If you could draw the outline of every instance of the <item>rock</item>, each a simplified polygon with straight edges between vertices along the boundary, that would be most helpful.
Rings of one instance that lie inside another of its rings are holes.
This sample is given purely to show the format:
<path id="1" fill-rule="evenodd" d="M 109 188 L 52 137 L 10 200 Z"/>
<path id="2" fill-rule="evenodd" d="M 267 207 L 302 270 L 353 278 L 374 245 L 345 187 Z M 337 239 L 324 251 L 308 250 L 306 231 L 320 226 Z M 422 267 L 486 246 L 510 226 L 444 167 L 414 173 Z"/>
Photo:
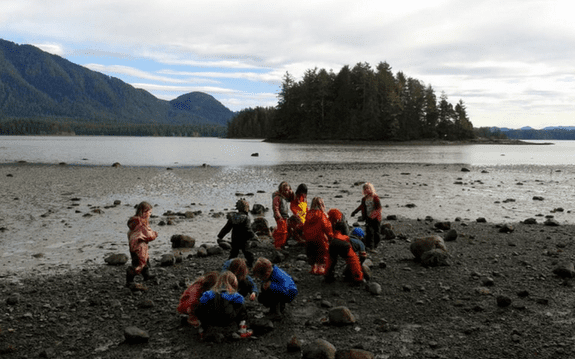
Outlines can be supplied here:
<path id="1" fill-rule="evenodd" d="M 266 208 L 261 204 L 254 204 L 250 212 L 254 215 L 264 215 L 266 211 Z"/>
<path id="2" fill-rule="evenodd" d="M 548 218 L 544 223 L 544 225 L 549 226 L 560 226 L 560 225 L 558 221 L 552 218 Z"/>
<path id="3" fill-rule="evenodd" d="M 368 266 L 364 263 L 363 265 L 362 263 L 362 270 L 364 277 L 365 280 L 368 281 L 372 278 L 372 273 L 370 267 Z"/>
<path id="4" fill-rule="evenodd" d="M 123 253 L 115 253 L 117 254 L 112 254 L 106 257 L 104 260 L 108 265 L 120 266 L 123 265 L 128 262 L 128 258 L 129 259 L 127 255 Z"/>
<path id="5" fill-rule="evenodd" d="M 381 232 L 383 235 L 383 239 L 388 240 L 395 239 L 396 237 L 396 235 L 392 229 L 384 227 L 385 228 L 382 228 Z"/>
<path id="6" fill-rule="evenodd" d="M 445 235 L 444 237 L 444 241 L 454 241 L 457 239 L 458 235 L 457 231 L 454 229 L 450 229 Z"/>
<path id="7" fill-rule="evenodd" d="M 121 204 L 122 203 L 121 200 L 114 200 L 113 204 L 115 205 L 113 206 L 117 206 Z"/>
<path id="8" fill-rule="evenodd" d="M 329 323 L 332 325 L 341 326 L 354 324 L 356 321 L 355 317 L 347 307 L 343 306 L 338 306 L 340 307 L 335 307 L 330 310 L 328 314 Z"/>
<path id="9" fill-rule="evenodd" d="M 220 247 L 224 250 L 231 250 L 231 243 L 222 239 L 218 239 L 217 242 L 219 246 Z"/>
<path id="10" fill-rule="evenodd" d="M 451 228 L 451 223 L 448 221 L 444 221 L 442 222 L 438 222 L 434 224 L 434 227 L 441 230 L 450 230 Z"/>
<path id="11" fill-rule="evenodd" d="M 128 344 L 132 344 L 147 343 L 149 340 L 149 334 L 145 331 L 133 326 L 131 326 L 124 329 L 124 336 Z"/>
<path id="12" fill-rule="evenodd" d="M 327 341 L 322 339 L 317 339 L 312 342 L 308 344 L 304 345 L 302 352 L 302 359 L 335 359 L 336 349 L 334 345 Z"/>
<path id="13" fill-rule="evenodd" d="M 499 232 L 502 233 L 512 233 L 514 231 L 514 227 L 512 225 L 508 224 L 504 224 L 500 227 Z"/>
<path id="14" fill-rule="evenodd" d="M 476 219 L 476 222 L 479 223 L 486 223 L 487 221 L 484 217 L 480 217 Z"/>
<path id="15" fill-rule="evenodd" d="M 388 220 L 393 220 L 393 221 L 397 220 L 397 215 L 389 215 L 385 218 Z"/>
<path id="16" fill-rule="evenodd" d="M 6 304 L 14 306 L 12 305 L 14 305 L 18 304 L 20 300 L 20 295 L 16 293 L 12 295 L 7 298 L 6 299 Z"/>
<path id="17" fill-rule="evenodd" d="M 553 271 L 554 274 L 562 278 L 571 278 L 575 277 L 575 267 L 573 262 L 563 262 L 565 263 L 560 263 Z"/>
<path id="18" fill-rule="evenodd" d="M 543 201 L 544 199 L 543 197 L 539 196 L 535 196 L 531 199 L 538 201 Z"/>
<path id="19" fill-rule="evenodd" d="M 118 162 L 116 162 L 112 164 L 112 167 L 116 168 L 121 167 L 121 164 Z"/>
<path id="20" fill-rule="evenodd" d="M 259 218 L 255 218 L 252 224 L 252 230 L 259 236 L 271 236 L 271 233 L 268 222 L 266 219 L 262 217 L 257 217 Z"/>
<path id="21" fill-rule="evenodd" d="M 417 238 L 413 240 L 410 246 L 410 250 L 415 257 L 417 261 L 421 260 L 423 253 L 435 249 L 439 249 L 447 252 L 447 249 L 445 245 L 444 241 L 440 236 L 434 235 L 435 236 L 423 237 Z"/>
<path id="22" fill-rule="evenodd" d="M 370 282 L 366 287 L 368 291 L 372 294 L 377 295 L 381 295 L 382 293 L 382 288 L 380 284 L 374 282 Z"/>
<path id="23" fill-rule="evenodd" d="M 346 350 L 340 350 L 336 351 L 335 359 L 375 359 L 374 354 L 368 351 L 360 349 L 350 349 Z"/>
<path id="24" fill-rule="evenodd" d="M 251 157 L 258 157 L 259 155 L 259 153 L 255 152 L 257 153 L 253 153 L 252 152 Z"/>
<path id="25" fill-rule="evenodd" d="M 464 167 L 461 169 L 461 172 L 470 172 L 470 170 L 468 168 Z"/>
<path id="26" fill-rule="evenodd" d="M 270 261 L 275 264 L 276 264 L 280 263 L 284 261 L 286 257 L 281 251 L 275 250 L 274 250 L 271 255 Z"/>
<path id="27" fill-rule="evenodd" d="M 509 297 L 504 295 L 500 295 L 496 297 L 497 304 L 498 306 L 504 308 L 502 307 L 507 307 L 512 304 L 512 299 Z"/>
<path id="28" fill-rule="evenodd" d="M 432 267 L 439 266 L 450 266 L 449 259 L 449 254 L 445 250 L 436 248 L 429 251 L 423 253 L 421 257 L 421 264 L 424 266 L 428 266 Z"/>
<path id="29" fill-rule="evenodd" d="M 302 344 L 300 340 L 295 335 L 291 337 L 287 344 L 287 351 L 291 353 L 296 352 L 301 352 L 302 348 Z"/>
<path id="30" fill-rule="evenodd" d="M 187 211 L 184 213 L 184 217 L 188 219 L 191 219 L 195 217 L 196 215 L 196 213 L 192 211 Z"/>
<path id="31" fill-rule="evenodd" d="M 482 285 L 487 287 L 490 286 L 494 286 L 495 282 L 494 282 L 493 278 L 490 277 L 486 277 L 482 279 Z"/>
<path id="32" fill-rule="evenodd" d="M 206 248 L 207 252 L 207 254 L 211 256 L 214 255 L 221 255 L 224 253 L 222 248 L 219 246 L 210 246 Z"/>
<path id="33" fill-rule="evenodd" d="M 206 248 L 204 247 L 200 247 L 197 252 L 197 256 L 201 258 L 209 256 Z"/>
<path id="34" fill-rule="evenodd" d="M 138 303 L 138 307 L 144 309 L 153 308 L 154 306 L 154 302 L 150 299 L 143 299 Z"/>
<path id="35" fill-rule="evenodd" d="M 254 335 L 259 336 L 266 334 L 274 330 L 275 328 L 273 323 L 270 319 L 266 318 L 256 318 L 250 321 L 250 327 L 253 331 Z"/>
<path id="36" fill-rule="evenodd" d="M 171 253 L 169 254 L 165 254 L 161 256 L 160 261 L 160 265 L 163 266 L 173 266 L 176 262 L 175 256 Z"/>

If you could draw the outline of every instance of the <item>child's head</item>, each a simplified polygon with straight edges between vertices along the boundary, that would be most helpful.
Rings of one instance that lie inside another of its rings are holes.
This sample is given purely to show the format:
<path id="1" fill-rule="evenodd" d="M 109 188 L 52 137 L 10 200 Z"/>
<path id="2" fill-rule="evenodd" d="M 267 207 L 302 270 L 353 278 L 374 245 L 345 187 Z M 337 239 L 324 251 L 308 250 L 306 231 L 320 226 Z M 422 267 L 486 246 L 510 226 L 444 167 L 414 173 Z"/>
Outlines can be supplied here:
<path id="1" fill-rule="evenodd" d="M 247 276 L 248 272 L 248 268 L 245 259 L 241 258 L 234 258 L 230 263 L 228 270 L 233 273 L 234 273 L 238 280 L 239 281 L 244 280 Z"/>
<path id="2" fill-rule="evenodd" d="M 143 217 L 147 211 L 151 213 L 152 209 L 152 205 L 147 202 L 144 201 L 137 205 L 136 210 L 136 216 Z"/>
<path id="3" fill-rule="evenodd" d="M 233 273 L 229 271 L 224 271 L 219 277 L 215 285 L 217 291 L 222 292 L 220 291 L 225 291 L 228 293 L 232 294 L 236 292 L 238 287 L 238 282 L 237 278 Z"/>
<path id="4" fill-rule="evenodd" d="M 279 193 L 286 198 L 291 196 L 293 193 L 291 187 L 288 182 L 284 181 L 279 184 L 278 189 Z"/>
<path id="5" fill-rule="evenodd" d="M 235 206 L 238 211 L 241 212 L 248 213 L 249 211 L 249 205 L 248 201 L 244 199 L 241 199 L 237 201 Z"/>
<path id="6" fill-rule="evenodd" d="M 273 268 L 272 262 L 263 257 L 259 257 L 261 258 L 258 258 L 253 268 L 253 275 L 258 279 L 264 281 L 268 280 L 271 275 Z"/>
<path id="7" fill-rule="evenodd" d="M 336 223 L 337 223 L 343 220 L 343 215 L 340 210 L 333 208 L 335 209 L 330 209 L 328 212 L 328 216 L 330 221 L 333 227 Z"/>
<path id="8" fill-rule="evenodd" d="M 202 292 L 208 291 L 209 290 L 214 287 L 218 279 L 219 275 L 220 274 L 216 271 L 212 271 L 207 273 L 203 276 L 198 279 L 199 282 L 200 280 L 202 284 L 201 288 Z"/>
<path id="9" fill-rule="evenodd" d="M 358 227 L 356 227 L 352 230 L 351 234 L 356 237 L 360 239 L 363 239 L 365 237 L 365 233 L 362 228 Z"/>
<path id="10" fill-rule="evenodd" d="M 323 212 L 325 212 L 326 209 L 325 206 L 323 199 L 320 197 L 314 197 L 312 200 L 311 206 L 310 209 L 313 210 L 318 209 L 322 211 Z"/>
<path id="11" fill-rule="evenodd" d="M 372 195 L 370 196 L 376 195 L 376 192 L 374 186 L 370 183 L 368 182 L 364 184 L 363 187 L 362 191 L 364 196 L 367 196 Z"/>
<path id="12" fill-rule="evenodd" d="M 297 188 L 295 194 L 296 196 L 305 195 L 306 195 L 307 197 L 308 189 L 306 184 L 302 183 Z"/>

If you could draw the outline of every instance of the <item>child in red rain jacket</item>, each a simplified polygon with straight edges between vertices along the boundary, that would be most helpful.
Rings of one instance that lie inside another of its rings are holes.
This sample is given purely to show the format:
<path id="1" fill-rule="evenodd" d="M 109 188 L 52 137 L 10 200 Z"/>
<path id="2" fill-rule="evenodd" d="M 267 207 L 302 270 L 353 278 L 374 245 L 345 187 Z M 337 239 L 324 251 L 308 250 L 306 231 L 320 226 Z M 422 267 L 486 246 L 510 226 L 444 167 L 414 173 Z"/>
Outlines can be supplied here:
<path id="1" fill-rule="evenodd" d="M 127 281 L 126 286 L 136 289 L 145 289 L 145 287 L 134 284 L 134 280 L 135 276 L 141 273 L 146 281 L 153 278 L 150 272 L 149 256 L 148 251 L 148 243 L 156 239 L 159 234 L 150 228 L 149 221 L 153 207 L 147 202 L 141 202 L 136 209 L 136 215 L 130 218 L 127 223 L 129 229 L 128 233 L 129 247 L 132 262 L 130 267 L 127 268 Z"/>
<path id="2" fill-rule="evenodd" d="M 333 235 L 332 227 L 328 217 L 325 211 L 325 206 L 323 200 L 319 197 L 315 197 L 312 201 L 311 207 L 307 214 L 303 229 L 304 237 L 306 240 L 306 252 L 309 262 L 312 266 L 310 273 L 320 275 L 324 275 L 328 259 L 328 247 L 329 240 Z"/>
<path id="3" fill-rule="evenodd" d="M 382 214 L 382 208 L 380 200 L 372 184 L 367 182 L 363 186 L 363 193 L 364 197 L 362 198 L 360 206 L 351 213 L 352 218 L 360 210 L 366 223 L 366 234 L 364 241 L 366 247 L 372 251 L 376 249 L 380 242 L 381 237 L 380 237 Z"/>
<path id="4" fill-rule="evenodd" d="M 349 236 L 349 228 L 343 215 L 338 209 L 332 209 L 328 212 L 328 216 L 332 225 L 334 234 L 329 246 L 329 263 L 326 272 L 325 282 L 332 283 L 335 279 L 335 267 L 337 263 L 338 257 L 344 258 L 351 272 L 354 283 L 363 283 L 363 273 L 361 264 L 358 256 L 352 247 Z"/>
<path id="5" fill-rule="evenodd" d="M 273 193 L 272 198 L 273 215 L 277 225 L 272 235 L 274 239 L 274 246 L 277 248 L 283 248 L 286 244 L 288 235 L 287 224 L 287 220 L 289 217 L 289 211 L 290 203 L 295 197 L 290 185 L 283 180 L 278 187 L 278 191 Z"/>
<path id="6" fill-rule="evenodd" d="M 200 298 L 203 293 L 211 289 L 216 283 L 219 275 L 217 271 L 213 271 L 205 274 L 205 275 L 198 278 L 183 292 L 177 310 L 179 313 L 188 315 L 187 322 L 197 329 L 200 325 L 200 322 L 195 312 L 200 303 Z"/>

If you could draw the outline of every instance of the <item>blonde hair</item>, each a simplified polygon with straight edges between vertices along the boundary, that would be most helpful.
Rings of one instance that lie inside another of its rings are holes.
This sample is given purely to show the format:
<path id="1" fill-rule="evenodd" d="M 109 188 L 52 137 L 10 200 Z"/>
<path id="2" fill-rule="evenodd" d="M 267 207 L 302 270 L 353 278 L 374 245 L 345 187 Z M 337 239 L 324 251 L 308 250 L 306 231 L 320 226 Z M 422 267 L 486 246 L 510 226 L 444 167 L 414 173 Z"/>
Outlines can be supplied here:
<path id="1" fill-rule="evenodd" d="M 318 209 L 322 211 L 322 212 L 326 212 L 326 208 L 323 199 L 320 197 L 314 197 L 312 200 L 311 206 L 310 208 L 311 210 Z"/>
<path id="2" fill-rule="evenodd" d="M 371 183 L 368 182 L 363 185 L 363 189 L 362 192 L 364 196 L 371 195 L 377 195 L 377 194 L 374 187 Z"/>
<path id="3" fill-rule="evenodd" d="M 136 216 L 142 217 L 145 212 L 147 211 L 151 211 L 153 207 L 152 206 L 152 205 L 147 202 L 144 201 L 137 205 L 136 210 Z"/>
<path id="4" fill-rule="evenodd" d="M 219 277 L 215 285 L 215 292 L 222 292 L 224 291 L 230 294 L 237 292 L 238 285 L 238 281 L 236 276 L 230 271 L 224 271 Z"/>

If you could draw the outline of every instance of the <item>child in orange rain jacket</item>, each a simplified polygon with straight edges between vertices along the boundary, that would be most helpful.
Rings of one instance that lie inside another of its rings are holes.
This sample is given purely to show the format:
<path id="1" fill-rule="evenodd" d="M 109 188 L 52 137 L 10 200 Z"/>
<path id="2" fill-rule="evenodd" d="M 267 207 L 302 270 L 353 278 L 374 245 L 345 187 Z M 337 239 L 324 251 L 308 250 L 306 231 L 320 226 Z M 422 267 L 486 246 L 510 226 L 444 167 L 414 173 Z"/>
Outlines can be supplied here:
<path id="1" fill-rule="evenodd" d="M 275 248 L 283 248 L 286 244 L 288 235 L 287 224 L 287 220 L 289 217 L 289 209 L 290 203 L 295 197 L 290 185 L 284 181 L 278 185 L 278 191 L 274 192 L 272 196 L 272 201 L 273 215 L 276 222 L 276 228 L 272 234 Z"/>
<path id="2" fill-rule="evenodd" d="M 130 218 L 127 223 L 129 230 L 128 232 L 129 248 L 131 256 L 132 265 L 127 268 L 126 286 L 135 289 L 145 290 L 146 288 L 134 282 L 135 275 L 142 274 L 145 280 L 153 279 L 154 277 L 150 272 L 150 267 L 148 249 L 148 243 L 156 239 L 159 234 L 150 228 L 149 221 L 153 207 L 147 202 L 141 202 L 136 209 L 136 215 Z"/>
<path id="3" fill-rule="evenodd" d="M 303 226 L 307 212 L 307 186 L 302 183 L 297 187 L 294 198 L 290 204 L 290 208 L 293 214 L 288 220 L 287 224 L 288 228 L 288 238 L 290 237 L 295 240 L 299 243 L 305 243 L 305 239 L 303 236 Z"/>
<path id="4" fill-rule="evenodd" d="M 380 200 L 372 184 L 367 182 L 363 186 L 363 196 L 360 206 L 355 209 L 351 214 L 352 218 L 360 210 L 366 223 L 366 234 L 364 240 L 365 245 L 369 250 L 374 251 L 380 243 L 380 237 L 382 214 L 382 208 Z"/>
<path id="5" fill-rule="evenodd" d="M 325 211 L 325 206 L 323 200 L 319 197 L 315 197 L 312 201 L 311 207 L 307 214 L 303 228 L 303 233 L 306 240 L 306 252 L 309 262 L 312 266 L 310 273 L 320 275 L 324 275 L 328 259 L 328 247 L 329 240 L 333 235 L 332 227 L 328 217 Z"/>
<path id="6" fill-rule="evenodd" d="M 349 236 L 349 228 L 343 215 L 338 209 L 331 209 L 328 214 L 333 230 L 333 237 L 329 244 L 329 262 L 327 267 L 325 281 L 329 283 L 335 281 L 335 267 L 337 263 L 338 257 L 344 258 L 351 273 L 354 283 L 363 283 L 363 272 L 359 257 L 353 249 Z"/>
<path id="7" fill-rule="evenodd" d="M 211 289 L 216 283 L 219 275 L 217 271 L 207 272 L 204 276 L 198 277 L 182 294 L 177 310 L 179 313 L 188 315 L 187 322 L 196 328 L 200 327 L 200 322 L 196 315 L 196 310 L 200 303 L 200 298 L 203 293 Z"/>

